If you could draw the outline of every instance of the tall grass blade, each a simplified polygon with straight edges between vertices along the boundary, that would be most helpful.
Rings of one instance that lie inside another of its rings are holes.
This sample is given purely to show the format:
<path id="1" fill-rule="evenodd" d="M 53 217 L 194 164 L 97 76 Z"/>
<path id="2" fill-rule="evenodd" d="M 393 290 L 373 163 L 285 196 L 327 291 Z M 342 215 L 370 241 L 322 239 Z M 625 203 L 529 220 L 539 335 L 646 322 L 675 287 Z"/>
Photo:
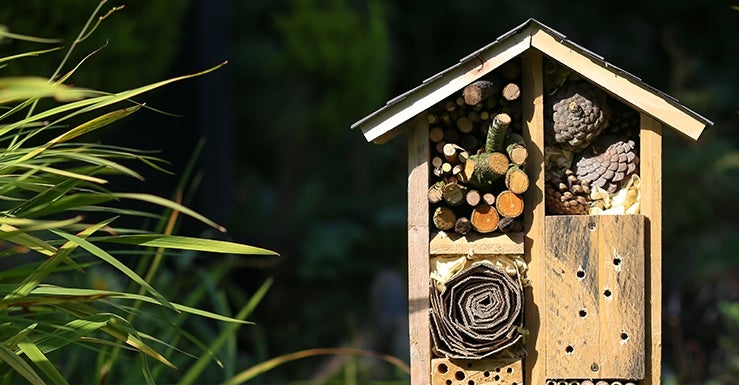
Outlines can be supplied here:
<path id="1" fill-rule="evenodd" d="M 112 195 L 118 198 L 137 200 L 150 203 L 177 211 L 200 221 L 222 232 L 227 232 L 226 228 L 216 223 L 193 210 L 186 207 L 171 200 L 153 195 L 140 193 L 113 193 Z"/>
<path id="2" fill-rule="evenodd" d="M 97 331 L 108 324 L 110 316 L 103 314 L 94 314 L 89 316 L 73 320 L 61 326 L 53 333 L 40 338 L 36 341 L 36 345 L 42 352 L 49 353 L 68 345 L 77 342 L 83 337 L 85 337 Z"/>
<path id="3" fill-rule="evenodd" d="M 26 52 L 14 55 L 0 57 L 0 63 L 11 61 L 16 59 L 25 57 L 36 56 L 46 53 L 56 51 L 62 49 L 62 47 L 57 47 L 49 49 L 34 51 Z"/>
<path id="4" fill-rule="evenodd" d="M 257 376 L 267 372 L 283 364 L 300 359 L 324 355 L 359 356 L 369 357 L 383 360 L 387 362 L 409 374 L 410 374 L 410 367 L 403 361 L 395 357 L 366 350 L 347 348 L 319 348 L 315 349 L 308 349 L 279 356 L 257 364 L 248 369 L 241 372 L 221 385 L 236 385 L 244 383 L 253 379 Z"/>
<path id="5" fill-rule="evenodd" d="M 32 115 L 0 129 L 0 136 L 25 125 L 25 124 L 41 120 L 67 112 L 69 113 L 51 123 L 51 125 L 58 124 L 80 114 L 98 109 L 130 99 L 136 96 L 175 82 L 203 75 L 213 71 L 225 65 L 226 61 L 220 64 L 200 72 L 181 76 L 154 83 L 133 89 L 128 91 L 71 102 Z"/>
<path id="6" fill-rule="evenodd" d="M 133 281 L 142 287 L 161 303 L 163 306 L 174 309 L 171 303 L 161 294 L 135 272 L 131 269 L 104 250 L 99 247 L 80 237 L 58 230 L 52 230 L 52 232 L 76 244 L 97 257 L 106 262 L 120 271 L 130 278 Z"/>
<path id="7" fill-rule="evenodd" d="M 34 385 L 45 385 L 44 381 L 31 367 L 28 363 L 3 344 L 0 342 L 0 360 L 6 363 L 16 372 L 24 378 L 30 383 Z"/>
<path id="8" fill-rule="evenodd" d="M 44 145 L 33 150 L 17 160 L 18 163 L 26 161 L 34 157 L 47 150 L 56 144 L 63 143 L 108 125 L 126 117 L 139 110 L 143 105 L 136 105 L 136 106 L 125 108 L 107 113 L 81 124 L 57 137 L 49 141 Z"/>
<path id="9" fill-rule="evenodd" d="M 58 101 L 63 102 L 78 100 L 95 95 L 90 91 L 82 88 L 72 87 L 62 84 L 49 82 L 48 79 L 37 77 L 8 77 L 6 78 L 0 78 L 0 104 L 6 104 L 14 101 L 30 99 L 37 99 L 51 97 Z"/>
<path id="10" fill-rule="evenodd" d="M 151 247 L 160 247 L 164 248 L 230 254 L 259 255 L 265 255 L 274 256 L 279 255 L 273 251 L 243 244 L 225 241 L 161 234 L 139 234 L 133 235 L 103 236 L 90 238 L 91 241 L 100 242 L 122 244 Z"/>
<path id="11" fill-rule="evenodd" d="M 4 298 L 22 297 L 27 295 L 41 283 L 59 263 L 69 258 L 72 252 L 77 248 L 77 244 L 70 241 L 67 241 L 51 256 L 38 266 L 38 267 L 33 273 L 28 275 L 18 286 L 18 288 Z M 106 226 L 116 218 L 113 218 L 90 226 L 77 234 L 81 237 L 86 237 Z"/>
<path id="12" fill-rule="evenodd" d="M 245 306 L 236 314 L 236 319 L 244 319 L 250 315 L 265 296 L 274 281 L 270 278 L 264 282 L 249 300 Z M 199 358 L 197 362 L 190 367 L 190 368 L 180 380 L 180 385 L 187 385 L 194 384 L 198 377 L 200 376 L 210 360 L 208 356 L 204 355 Z M 218 337 L 209 347 L 209 351 L 218 351 L 221 347 L 229 338 L 233 338 L 233 335 L 237 330 L 240 325 L 234 324 L 230 324 L 224 328 Z"/>
<path id="13" fill-rule="evenodd" d="M 160 301 L 148 296 L 130 293 L 102 290 L 90 289 L 68 288 L 43 285 L 33 290 L 31 294 L 66 296 L 82 298 L 82 297 L 97 298 L 115 298 L 138 301 L 164 306 Z M 219 314 L 184 305 L 175 303 L 171 303 L 172 307 L 177 311 L 213 319 L 219 321 L 244 324 L 254 324 L 246 320 L 226 316 Z"/>
<path id="14" fill-rule="evenodd" d="M 44 374 L 55 384 L 64 385 L 69 385 L 66 380 L 50 361 L 43 352 L 39 349 L 37 345 L 27 338 L 17 344 L 19 348 L 40 370 Z"/>
<path id="15" fill-rule="evenodd" d="M 0 239 L 18 245 L 22 246 L 47 256 L 53 256 L 57 251 L 57 249 L 43 240 L 34 236 L 24 232 L 13 226 L 4 223 L 0 225 Z"/>

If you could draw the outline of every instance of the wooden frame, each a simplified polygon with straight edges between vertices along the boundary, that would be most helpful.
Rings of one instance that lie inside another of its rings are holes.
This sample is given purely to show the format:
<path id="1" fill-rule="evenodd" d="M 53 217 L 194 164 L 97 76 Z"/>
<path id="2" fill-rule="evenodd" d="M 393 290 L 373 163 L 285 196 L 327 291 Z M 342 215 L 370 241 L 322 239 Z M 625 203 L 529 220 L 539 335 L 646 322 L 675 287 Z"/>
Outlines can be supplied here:
<path id="1" fill-rule="evenodd" d="M 430 257 L 437 255 L 472 255 L 523 254 L 532 286 L 525 289 L 525 325 L 529 333 L 526 339 L 527 354 L 522 367 L 524 384 L 544 384 L 551 380 L 564 380 L 568 378 L 547 378 L 553 373 L 563 377 L 566 371 L 548 371 L 546 353 L 556 335 L 543 333 L 550 326 L 546 314 L 558 299 L 547 292 L 548 286 L 558 284 L 547 269 L 547 253 L 553 253 L 547 242 L 547 223 L 557 226 L 568 221 L 546 221 L 544 207 L 544 97 L 543 60 L 544 54 L 570 68 L 640 113 L 641 218 L 620 222 L 603 219 L 604 228 L 637 227 L 633 234 L 640 239 L 623 243 L 607 234 L 595 234 L 594 243 L 623 249 L 641 259 L 641 264 L 624 276 L 631 282 L 643 280 L 643 291 L 635 293 L 630 302 L 643 302 L 643 318 L 632 323 L 643 329 L 633 339 L 646 349 L 637 363 L 615 360 L 603 371 L 617 377 L 621 373 L 644 384 L 659 385 L 661 372 L 661 196 L 661 138 L 663 124 L 695 140 L 712 123 L 679 104 L 668 96 L 644 84 L 637 78 L 607 63 L 600 57 L 567 40 L 564 36 L 534 20 L 529 20 L 446 70 L 424 81 L 422 85 L 390 101 L 383 107 L 354 124 L 353 128 L 360 127 L 368 141 L 382 143 L 408 129 L 408 260 L 411 384 L 425 385 L 431 382 L 432 360 L 429 311 Z M 524 234 L 462 237 L 430 232 L 428 193 L 430 172 L 427 109 L 476 80 L 517 57 L 522 58 L 521 94 L 523 111 L 523 136 L 528 145 L 527 173 L 532 183 L 525 194 Z M 606 282 L 612 272 L 601 266 L 598 271 Z M 588 369 L 573 366 L 583 379 Z M 571 223 L 577 224 L 587 219 L 580 218 Z M 561 361 L 553 360 L 549 365 L 559 365 Z M 578 258 L 590 258 L 586 252 Z M 558 238 L 549 236 L 552 243 Z M 612 311 L 601 305 L 605 312 Z"/>

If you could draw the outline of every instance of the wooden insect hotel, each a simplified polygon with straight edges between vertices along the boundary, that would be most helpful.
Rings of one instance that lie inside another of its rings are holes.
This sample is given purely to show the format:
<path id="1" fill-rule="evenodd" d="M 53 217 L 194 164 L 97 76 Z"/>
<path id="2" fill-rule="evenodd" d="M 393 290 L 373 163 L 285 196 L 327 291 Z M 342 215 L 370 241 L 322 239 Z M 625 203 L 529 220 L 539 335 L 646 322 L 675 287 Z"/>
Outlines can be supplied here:
<path id="1" fill-rule="evenodd" d="M 531 385 L 656 384 L 660 383 L 661 326 L 661 134 L 665 126 L 695 140 L 711 122 L 536 20 L 531 19 L 355 123 L 370 142 L 382 143 L 407 130 L 409 154 L 408 183 L 409 302 L 411 381 L 412 385 Z"/>

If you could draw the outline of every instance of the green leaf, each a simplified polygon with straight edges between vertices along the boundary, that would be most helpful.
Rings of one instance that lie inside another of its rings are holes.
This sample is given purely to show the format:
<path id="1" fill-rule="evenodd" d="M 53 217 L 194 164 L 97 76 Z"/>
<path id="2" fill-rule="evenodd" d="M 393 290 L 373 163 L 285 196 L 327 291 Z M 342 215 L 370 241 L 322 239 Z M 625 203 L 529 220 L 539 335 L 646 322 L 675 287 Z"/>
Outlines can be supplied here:
<path id="1" fill-rule="evenodd" d="M 98 330 L 102 327 L 107 325 L 110 318 L 110 316 L 103 314 L 96 314 L 73 320 L 60 327 L 53 333 L 38 339 L 35 343 L 42 352 L 49 353 L 72 343 L 78 342 L 80 338 L 87 336 Z"/>
<path id="2" fill-rule="evenodd" d="M 4 135 L 8 132 L 32 122 L 48 118 L 65 112 L 74 111 L 51 123 L 53 126 L 80 114 L 102 108 L 120 102 L 126 101 L 136 96 L 171 83 L 203 75 L 219 68 L 226 64 L 225 62 L 218 65 L 197 73 L 177 77 L 154 83 L 131 90 L 113 94 L 67 103 L 60 106 L 43 111 L 37 114 L 32 115 L 0 129 L 0 136 Z"/>
<path id="3" fill-rule="evenodd" d="M 82 218 L 78 216 L 76 217 L 64 220 L 37 220 L 24 218 L 0 217 L 0 225 L 6 224 L 12 226 L 17 227 L 16 233 L 27 233 L 34 231 L 45 230 L 55 228 L 61 228 L 69 226 L 79 222 Z M 0 235 L 1 240 L 3 236 L 12 234 L 14 233 L 10 231 Z M 7 230 L 3 229 L 1 230 L 5 231 Z"/>
<path id="4" fill-rule="evenodd" d="M 0 360 L 5 362 L 14 370 L 32 384 L 37 385 L 45 385 L 44 381 L 24 360 L 3 344 L 0 344 Z"/>
<path id="5" fill-rule="evenodd" d="M 24 208 L 23 216 L 29 218 L 46 216 L 52 214 L 87 206 L 92 206 L 111 201 L 115 199 L 114 197 L 105 194 L 85 193 L 75 193 L 71 194 L 65 195 L 44 205 Z"/>
<path id="6" fill-rule="evenodd" d="M 71 178 L 83 181 L 86 181 L 99 184 L 105 184 L 108 182 L 106 180 L 87 175 L 72 172 L 65 170 L 52 167 L 44 166 L 39 166 L 31 164 L 21 163 L 16 163 L 11 165 L 7 165 L 4 167 L 9 167 L 9 166 L 28 169 L 34 171 L 40 171 L 68 178 Z"/>
<path id="7" fill-rule="evenodd" d="M 138 332 L 128 321 L 116 314 L 110 313 L 99 313 L 98 310 L 83 303 L 75 302 L 68 302 L 58 306 L 58 308 L 76 317 L 86 317 L 95 314 L 106 314 L 111 317 L 108 324 L 100 328 L 100 330 L 112 336 L 121 342 L 144 354 L 149 356 L 170 367 L 176 369 L 176 366 L 167 359 L 145 343 L 141 339 Z"/>
<path id="8" fill-rule="evenodd" d="M 33 150 L 14 162 L 23 162 L 33 158 L 56 144 L 63 143 L 90 132 L 108 125 L 132 114 L 140 109 L 142 105 L 125 108 L 107 113 L 90 120 L 80 125 L 47 142 L 46 144 Z"/>
<path id="9" fill-rule="evenodd" d="M 164 306 L 169 308 L 173 308 L 172 304 L 162 295 L 147 282 L 135 272 L 104 250 L 82 238 L 59 230 L 52 230 L 52 232 L 79 246 L 121 271 L 133 281 L 145 289 L 153 296 Z"/>
<path id="10" fill-rule="evenodd" d="M 247 303 L 236 315 L 236 319 L 244 319 L 250 315 L 265 296 L 274 281 L 270 278 L 264 282 Z M 205 355 L 200 357 L 198 361 L 193 365 L 190 368 L 180 380 L 180 385 L 187 385 L 195 383 L 195 382 L 205 368 L 209 360 L 209 356 Z M 240 325 L 232 324 L 225 327 L 216 340 L 209 346 L 209 351 L 218 351 L 225 342 L 233 337 Z"/>
<path id="11" fill-rule="evenodd" d="M 34 51 L 8 56 L 0 57 L 0 63 L 13 60 L 20 58 L 32 56 L 38 56 L 38 55 L 59 50 L 62 47 L 56 47 L 50 49 L 44 50 Z"/>
<path id="12" fill-rule="evenodd" d="M 23 246 L 47 256 L 52 256 L 58 250 L 46 242 L 22 231 L 17 228 L 7 224 L 0 224 L 0 239 L 4 240 L 8 242 Z"/>
<path id="13" fill-rule="evenodd" d="M 259 363 L 239 373 L 235 376 L 223 383 L 222 385 L 237 385 L 248 381 L 260 375 L 288 362 L 311 357 L 325 355 L 354 356 L 361 356 L 381 359 L 410 374 L 410 369 L 406 363 L 395 357 L 366 350 L 350 348 L 318 348 L 316 349 L 309 349 L 286 354 Z"/>
<path id="14" fill-rule="evenodd" d="M 39 295 L 49 295 L 79 297 L 104 297 L 117 298 L 129 300 L 140 301 L 163 306 L 161 301 L 148 296 L 130 293 L 103 290 L 57 287 L 53 286 L 43 285 L 34 289 L 30 294 Z M 251 322 L 242 320 L 180 304 L 175 303 L 171 303 L 171 307 L 178 311 L 225 322 L 232 322 L 244 324 L 254 324 Z"/>
<path id="15" fill-rule="evenodd" d="M 38 347 L 38 346 L 27 338 L 17 344 L 19 348 L 40 370 L 43 373 L 55 384 L 68 384 L 66 380 Z"/>
<path id="16" fill-rule="evenodd" d="M 151 247 L 159 247 L 175 249 L 209 252 L 232 254 L 261 255 L 279 255 L 272 251 L 257 247 L 231 242 L 199 238 L 159 234 L 142 234 L 140 235 L 126 235 L 90 238 L 91 241 L 101 242 L 142 246 Z"/>
<path id="17" fill-rule="evenodd" d="M 77 248 L 78 244 L 67 241 L 49 258 L 39 265 L 35 271 L 27 276 L 18 286 L 18 288 L 4 298 L 21 297 L 27 295 L 40 284 L 43 279 L 62 261 L 67 260 L 72 252 Z M 77 234 L 83 237 L 87 237 L 112 222 L 115 218 L 110 219 L 91 226 Z"/>
<path id="18" fill-rule="evenodd" d="M 36 209 L 50 204 L 64 196 L 80 184 L 82 181 L 78 179 L 67 179 L 38 194 L 10 211 L 11 216 L 21 217 L 24 216 L 25 212 L 31 209 Z"/>
<path id="19" fill-rule="evenodd" d="M 112 195 L 118 198 L 138 200 L 154 204 L 174 210 L 189 216 L 202 222 L 222 232 L 226 232 L 225 227 L 219 225 L 191 209 L 168 199 L 149 194 L 137 193 L 112 193 Z"/>
<path id="20" fill-rule="evenodd" d="M 0 78 L 0 104 L 6 104 L 13 101 L 51 97 L 61 102 L 77 100 L 94 95 L 90 90 L 81 89 L 54 82 L 51 82 L 47 79 L 39 77 L 7 77 L 5 78 Z"/>

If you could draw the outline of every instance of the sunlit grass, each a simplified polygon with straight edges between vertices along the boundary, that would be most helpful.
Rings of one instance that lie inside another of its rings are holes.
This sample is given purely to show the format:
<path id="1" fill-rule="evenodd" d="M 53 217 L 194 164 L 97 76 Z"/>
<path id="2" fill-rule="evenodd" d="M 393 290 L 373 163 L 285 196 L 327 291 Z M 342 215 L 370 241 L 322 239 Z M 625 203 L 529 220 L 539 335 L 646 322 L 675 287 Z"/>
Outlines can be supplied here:
<path id="1" fill-rule="evenodd" d="M 273 251 L 234 242 L 174 235 L 178 222 L 186 217 L 223 233 L 227 229 L 181 203 L 190 170 L 171 199 L 143 193 L 111 191 L 107 183 L 112 176 L 144 180 L 133 164 L 165 172 L 167 163 L 151 154 L 131 149 L 84 141 L 88 135 L 149 107 L 133 99 L 168 84 L 204 75 L 221 67 L 224 62 L 206 70 L 115 93 L 105 92 L 65 83 L 75 71 L 84 71 L 84 59 L 70 71 L 61 73 L 72 51 L 121 6 L 102 13 L 103 0 L 67 50 L 57 70 L 48 79 L 36 77 L 0 77 L 0 285 L 0 383 L 150 383 L 161 378 L 171 382 L 173 372 L 194 384 L 210 364 L 223 366 L 217 352 L 226 339 L 232 338 L 264 296 L 271 282 L 267 280 L 236 313 L 216 312 L 201 308 L 213 295 L 205 286 L 215 287 L 232 265 L 225 259 L 220 268 L 205 270 L 192 263 L 194 253 L 275 256 Z M 164 258 L 187 258 L 182 268 L 200 276 L 200 282 L 174 280 L 159 269 Z M 16 60 L 46 60 L 43 56 L 61 49 L 59 45 L 26 52 L 14 53 L 0 59 L 0 66 Z M 25 40 L 39 44 L 62 44 L 57 40 L 16 34 L 0 25 L 0 38 Z M 211 343 L 200 340 L 204 330 L 220 323 L 227 325 Z M 122 219 L 148 221 L 152 227 L 127 227 Z M 145 204 L 149 210 L 125 208 L 132 201 Z M 105 280 L 90 278 L 105 266 Z M 183 303 L 169 296 L 180 291 Z M 190 322 L 193 317 L 208 323 Z M 181 367 L 188 360 L 195 365 Z"/>

